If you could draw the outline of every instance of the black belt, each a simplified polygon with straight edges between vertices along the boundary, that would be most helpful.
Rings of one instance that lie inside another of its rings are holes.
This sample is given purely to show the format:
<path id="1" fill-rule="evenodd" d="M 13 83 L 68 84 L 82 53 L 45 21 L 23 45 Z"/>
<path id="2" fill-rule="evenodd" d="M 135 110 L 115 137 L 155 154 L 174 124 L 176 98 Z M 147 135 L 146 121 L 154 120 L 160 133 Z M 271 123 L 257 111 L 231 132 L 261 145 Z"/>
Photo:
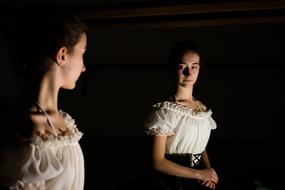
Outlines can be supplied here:
<path id="1" fill-rule="evenodd" d="M 198 167 L 200 166 L 202 153 L 196 154 L 191 154 L 187 153 L 185 154 L 165 154 L 165 158 L 174 162 L 181 165 L 193 168 Z"/>

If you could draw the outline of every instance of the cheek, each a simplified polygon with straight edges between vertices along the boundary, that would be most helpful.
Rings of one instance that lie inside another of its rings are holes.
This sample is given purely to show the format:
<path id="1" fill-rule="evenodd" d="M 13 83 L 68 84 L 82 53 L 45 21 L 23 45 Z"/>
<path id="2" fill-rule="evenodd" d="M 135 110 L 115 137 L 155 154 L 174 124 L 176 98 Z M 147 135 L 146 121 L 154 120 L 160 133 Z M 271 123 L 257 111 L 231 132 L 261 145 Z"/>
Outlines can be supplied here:
<path id="1" fill-rule="evenodd" d="M 199 73 L 199 68 L 196 72 L 197 76 Z"/>
<path id="2" fill-rule="evenodd" d="M 82 70 L 82 65 L 80 63 L 76 62 L 75 64 L 76 64 L 73 69 L 73 71 L 76 76 L 80 74 Z"/>
<path id="3" fill-rule="evenodd" d="M 81 54 L 78 58 L 77 63 L 80 67 L 81 68 L 82 68 L 84 61 L 84 59 L 82 55 Z"/>
<path id="4" fill-rule="evenodd" d="M 68 71 L 68 75 L 73 78 L 74 77 L 76 77 L 80 71 L 80 65 L 76 59 L 72 60 L 69 64 L 70 64 L 67 73 Z"/>
<path id="5" fill-rule="evenodd" d="M 192 72 L 191 73 L 195 75 L 198 75 L 199 74 L 199 70 L 192 70 Z"/>
<path id="6" fill-rule="evenodd" d="M 183 71 L 184 70 L 178 70 L 177 72 L 177 76 L 180 77 L 184 76 Z"/>
<path id="7" fill-rule="evenodd" d="M 81 56 L 77 56 L 73 58 L 75 59 L 72 60 L 72 65 L 74 70 L 78 70 L 82 68 L 83 60 Z"/>

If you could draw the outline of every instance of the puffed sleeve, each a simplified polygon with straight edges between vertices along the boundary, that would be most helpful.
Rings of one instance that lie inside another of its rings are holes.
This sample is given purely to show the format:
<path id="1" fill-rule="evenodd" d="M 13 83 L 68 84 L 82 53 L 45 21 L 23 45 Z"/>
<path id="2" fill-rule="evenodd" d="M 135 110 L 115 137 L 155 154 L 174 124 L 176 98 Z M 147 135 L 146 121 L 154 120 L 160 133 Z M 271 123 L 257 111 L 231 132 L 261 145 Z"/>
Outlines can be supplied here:
<path id="1" fill-rule="evenodd" d="M 149 114 L 144 123 L 145 131 L 147 134 L 159 136 L 169 136 L 174 135 L 175 131 L 176 124 L 177 118 L 176 120 L 176 115 L 172 112 L 168 110 L 159 108 L 157 109 L 155 109 Z"/>
<path id="2" fill-rule="evenodd" d="M 30 145 L 28 153 L 21 168 L 20 173 L 20 180 L 21 178 L 24 183 L 31 183 L 43 181 L 46 181 L 53 178 L 58 175 L 63 171 L 63 168 L 59 159 L 57 158 L 53 149 L 41 146 L 34 145 Z"/>
<path id="3" fill-rule="evenodd" d="M 217 127 L 216 123 L 212 117 L 210 116 L 208 119 L 210 126 L 211 129 L 216 129 Z"/>
<path id="4" fill-rule="evenodd" d="M 10 189 L 22 190 L 23 189 L 35 189 L 39 190 L 46 189 L 46 181 L 47 181 L 61 174 L 64 167 L 58 155 L 57 148 L 50 146 L 47 142 L 39 141 L 39 144 L 27 142 L 22 141 L 23 145 L 15 145 L 7 147 L 1 156 L 0 171 L 0 183 L 9 186 Z"/>
<path id="5" fill-rule="evenodd" d="M 211 129 L 216 129 L 217 127 L 216 123 L 212 117 L 211 114 L 212 116 L 212 110 L 208 110 L 207 114 L 205 115 L 208 115 L 208 120 L 210 128 Z M 207 109 L 207 107 L 200 101 L 198 101 L 199 105 L 200 105 L 202 110 L 206 111 Z"/>

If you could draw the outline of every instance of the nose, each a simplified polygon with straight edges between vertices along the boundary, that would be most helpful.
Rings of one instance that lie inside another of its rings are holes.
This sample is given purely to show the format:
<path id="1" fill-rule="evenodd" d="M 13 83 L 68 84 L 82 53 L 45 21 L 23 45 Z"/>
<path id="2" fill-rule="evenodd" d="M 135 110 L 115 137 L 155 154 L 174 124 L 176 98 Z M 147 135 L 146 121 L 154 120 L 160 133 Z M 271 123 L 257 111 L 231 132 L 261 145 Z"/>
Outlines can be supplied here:
<path id="1" fill-rule="evenodd" d="M 188 66 L 184 68 L 186 69 L 183 70 L 183 75 L 185 76 L 189 76 L 190 74 L 190 70 Z"/>

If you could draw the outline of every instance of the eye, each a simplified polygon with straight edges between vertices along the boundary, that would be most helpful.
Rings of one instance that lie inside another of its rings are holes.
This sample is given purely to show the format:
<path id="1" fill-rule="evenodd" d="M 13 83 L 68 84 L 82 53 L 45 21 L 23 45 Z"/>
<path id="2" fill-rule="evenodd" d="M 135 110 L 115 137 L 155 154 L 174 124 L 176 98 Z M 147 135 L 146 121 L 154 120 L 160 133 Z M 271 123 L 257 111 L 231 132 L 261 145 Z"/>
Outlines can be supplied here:
<path id="1" fill-rule="evenodd" d="M 178 67 L 179 70 L 184 69 L 185 69 L 186 65 L 182 64 L 179 64 Z"/>
<path id="2" fill-rule="evenodd" d="M 192 64 L 191 69 L 198 69 L 199 67 L 199 65 L 193 65 Z"/>

